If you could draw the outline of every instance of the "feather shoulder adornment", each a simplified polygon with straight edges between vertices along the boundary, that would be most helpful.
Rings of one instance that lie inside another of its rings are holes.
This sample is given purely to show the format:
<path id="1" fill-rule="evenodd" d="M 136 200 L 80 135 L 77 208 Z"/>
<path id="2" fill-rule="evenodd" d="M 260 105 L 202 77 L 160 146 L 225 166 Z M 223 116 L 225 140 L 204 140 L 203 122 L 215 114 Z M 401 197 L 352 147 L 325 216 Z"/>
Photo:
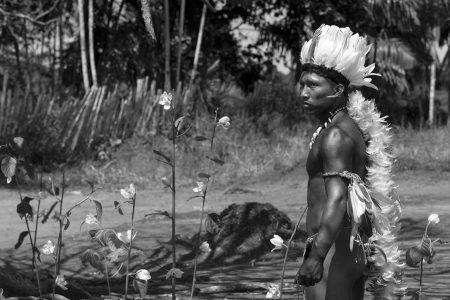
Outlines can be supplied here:
<path id="1" fill-rule="evenodd" d="M 367 146 L 366 150 L 368 158 L 366 165 L 367 175 L 365 179 L 365 183 L 375 204 L 372 209 L 371 213 L 377 224 L 378 228 L 374 232 L 370 239 L 376 246 L 381 248 L 386 255 L 385 259 L 376 254 L 368 259 L 373 261 L 379 272 L 372 277 L 371 288 L 374 292 L 382 297 L 381 293 L 392 293 L 394 286 L 400 282 L 403 267 L 399 262 L 400 253 L 395 238 L 400 226 L 398 222 L 401 216 L 401 209 L 398 197 L 396 197 L 394 184 L 391 173 L 393 162 L 393 156 L 391 152 L 391 143 L 392 137 L 390 133 L 390 128 L 386 121 L 385 117 L 382 117 L 376 108 L 374 101 L 365 99 L 359 91 L 349 94 L 349 99 L 347 108 L 350 116 L 356 123 L 363 133 Z"/>

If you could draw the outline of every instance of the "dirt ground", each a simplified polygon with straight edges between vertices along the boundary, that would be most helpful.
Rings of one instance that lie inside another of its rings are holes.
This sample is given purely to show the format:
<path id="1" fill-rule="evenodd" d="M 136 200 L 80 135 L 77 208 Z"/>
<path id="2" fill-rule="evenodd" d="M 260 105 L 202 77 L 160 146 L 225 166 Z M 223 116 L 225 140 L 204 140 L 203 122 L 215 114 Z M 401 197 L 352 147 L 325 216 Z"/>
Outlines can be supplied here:
<path id="1" fill-rule="evenodd" d="M 397 174 L 395 178 L 403 208 L 402 230 L 399 237 L 401 250 L 405 250 L 420 241 L 429 214 L 438 212 L 441 222 L 431 228 L 430 234 L 432 238 L 450 239 L 450 173 L 423 171 L 405 171 Z M 216 187 L 212 185 L 209 191 L 206 208 L 210 212 L 220 212 L 232 203 L 259 202 L 269 202 L 289 216 L 295 223 L 306 204 L 306 179 L 303 169 L 300 167 L 289 172 L 273 174 L 258 179 L 226 187 Z M 143 249 L 150 249 L 157 245 L 157 241 L 168 241 L 171 229 L 168 221 L 146 220 L 143 216 L 156 210 L 171 210 L 171 197 L 169 190 L 162 188 L 148 189 L 138 185 L 136 208 L 137 246 Z M 17 190 L 1 189 L 0 194 L 2 209 L 0 213 L 1 234 L 0 245 L 0 268 L 9 265 L 22 269 L 29 256 L 29 246 L 26 242 L 16 251 L 14 246 L 20 233 L 26 229 L 24 221 L 19 218 L 16 212 L 16 206 L 19 201 Z M 209 278 L 209 285 L 248 281 L 259 283 L 279 282 L 282 260 L 281 255 L 275 253 L 271 259 L 242 265 L 231 265 L 205 270 L 201 270 L 199 274 Z M 71 226 L 63 233 L 65 258 L 63 265 L 67 279 L 94 271 L 82 267 L 77 254 L 93 245 L 87 231 L 96 227 L 89 225 L 80 226 L 87 213 L 95 213 L 95 205 L 88 202 L 74 210 L 70 218 Z M 437 253 L 434 264 L 424 265 L 423 291 L 433 299 L 450 299 L 450 248 L 448 244 L 436 246 Z M 197 199 L 186 201 L 193 194 L 192 187 L 180 187 L 177 197 L 177 233 L 184 235 L 192 235 L 198 228 L 201 204 Z M 123 201 L 119 191 L 120 187 L 110 187 L 97 192 L 94 197 L 103 204 L 103 227 L 124 230 L 130 225 L 129 208 L 124 208 L 125 216 L 119 215 L 112 205 L 114 201 Z M 205 299 L 263 299 L 266 291 L 257 288 L 254 292 L 216 294 L 203 297 Z M 57 241 L 57 230 L 56 222 L 50 221 L 45 224 L 39 224 L 38 246 L 42 246 L 47 240 Z M 64 199 L 64 211 L 82 199 L 87 190 L 69 188 Z M 406 268 L 404 277 L 406 286 L 418 287 L 419 269 Z M 286 282 L 291 283 L 299 266 L 299 262 L 289 261 L 286 273 Z M 293 288 L 287 288 L 286 295 L 288 299 L 301 299 L 300 292 Z M 47 208 L 55 201 L 51 197 L 42 201 L 41 207 Z M 37 191 L 23 191 L 23 194 L 32 197 L 36 195 Z M 44 258 L 44 267 L 51 268 L 51 260 Z M 161 299 L 165 296 L 161 294 L 151 299 Z M 187 292 L 179 292 L 183 295 Z"/>

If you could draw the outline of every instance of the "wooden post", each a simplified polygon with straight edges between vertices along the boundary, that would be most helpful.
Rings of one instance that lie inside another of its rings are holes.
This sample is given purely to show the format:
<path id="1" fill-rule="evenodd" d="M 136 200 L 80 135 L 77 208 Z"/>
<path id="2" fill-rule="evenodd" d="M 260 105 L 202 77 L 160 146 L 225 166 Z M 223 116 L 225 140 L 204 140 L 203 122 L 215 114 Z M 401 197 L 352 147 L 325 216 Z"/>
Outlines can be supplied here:
<path id="1" fill-rule="evenodd" d="M 89 49 L 90 67 L 93 84 L 94 86 L 98 86 L 95 60 L 94 43 L 94 9 L 93 0 L 89 0 L 88 5 L 88 29 L 89 45 Z"/>
<path id="2" fill-rule="evenodd" d="M 86 93 L 88 92 L 90 86 L 88 68 L 87 52 L 86 45 L 85 29 L 84 8 L 84 0 L 78 0 L 79 25 L 80 44 L 81 58 L 81 62 L 84 88 Z"/>
<path id="3" fill-rule="evenodd" d="M 165 35 L 164 33 L 165 39 L 165 80 L 164 87 L 167 92 L 171 92 L 170 65 L 170 21 L 169 0 L 164 0 L 164 7 L 165 15 L 164 13 L 165 20 L 164 18 Z"/>
<path id="4" fill-rule="evenodd" d="M 178 85 L 180 80 L 181 68 L 182 47 L 182 42 L 184 31 L 185 10 L 185 8 L 186 0 L 181 0 L 180 16 L 179 21 L 179 28 L 178 37 L 179 39 L 178 44 L 177 61 L 176 78 L 176 82 L 174 82 Z"/>
<path id="5" fill-rule="evenodd" d="M 431 128 L 434 127 L 434 112 L 435 96 L 435 92 L 436 72 L 436 63 L 433 61 L 430 67 L 430 84 L 429 103 L 429 125 Z"/>
<path id="6" fill-rule="evenodd" d="M 3 132 L 3 129 L 6 125 L 6 113 L 7 115 L 6 104 L 7 94 L 8 88 L 7 90 L 9 78 L 9 73 L 8 69 L 4 68 L 3 69 L 3 75 L 2 94 L 0 100 L 0 134 L 4 133 Z"/>

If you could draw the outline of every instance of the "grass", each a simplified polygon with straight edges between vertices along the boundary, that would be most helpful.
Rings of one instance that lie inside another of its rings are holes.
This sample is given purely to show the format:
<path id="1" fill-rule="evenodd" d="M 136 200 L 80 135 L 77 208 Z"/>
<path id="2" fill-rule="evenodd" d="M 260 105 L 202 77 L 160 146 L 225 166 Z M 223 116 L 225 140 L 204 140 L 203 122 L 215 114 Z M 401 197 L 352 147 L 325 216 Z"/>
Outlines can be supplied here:
<path id="1" fill-rule="evenodd" d="M 299 124 L 294 128 L 290 130 L 285 127 L 280 126 L 268 133 L 262 133 L 258 125 L 241 118 L 232 119 L 232 127 L 227 130 L 218 130 L 215 142 L 216 155 L 226 162 L 224 166 L 215 166 L 214 185 L 228 185 L 236 183 L 242 180 L 256 180 L 268 173 L 288 170 L 297 165 L 304 165 L 307 155 L 310 136 L 314 130 L 313 125 L 306 123 Z M 132 182 L 148 188 L 161 188 L 161 177 L 171 177 L 164 165 L 156 161 L 153 149 L 162 150 L 165 154 L 169 151 L 166 137 L 160 135 L 129 139 L 117 148 L 107 148 L 109 159 L 104 161 L 90 159 L 73 166 L 66 172 L 70 186 L 86 185 L 85 180 L 91 181 L 97 184 L 109 186 L 124 186 Z M 393 152 L 396 157 L 394 169 L 397 173 L 407 170 L 421 170 L 450 171 L 450 132 L 446 127 L 419 131 L 396 127 L 393 131 Z M 196 186 L 197 173 L 207 169 L 208 142 L 193 141 L 194 137 L 200 135 L 207 136 L 207 120 L 202 120 L 197 123 L 198 130 L 191 130 L 190 135 L 183 136 L 178 142 L 177 149 L 177 167 L 178 171 L 177 180 L 180 186 Z"/>
<path id="2" fill-rule="evenodd" d="M 443 127 L 436 129 L 428 129 L 419 131 L 411 129 L 406 129 L 402 128 L 395 130 L 394 137 L 394 154 L 397 158 L 395 165 L 395 170 L 399 171 L 408 170 L 422 170 L 420 169 L 449 172 L 450 170 L 450 132 L 448 127 Z"/>

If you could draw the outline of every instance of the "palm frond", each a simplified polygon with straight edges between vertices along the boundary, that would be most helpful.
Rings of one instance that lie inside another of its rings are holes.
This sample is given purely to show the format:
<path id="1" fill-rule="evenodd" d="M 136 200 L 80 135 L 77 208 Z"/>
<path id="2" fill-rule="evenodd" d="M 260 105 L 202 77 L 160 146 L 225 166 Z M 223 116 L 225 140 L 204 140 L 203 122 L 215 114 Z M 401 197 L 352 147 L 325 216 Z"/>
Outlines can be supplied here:
<path id="1" fill-rule="evenodd" d="M 372 57 L 375 55 L 374 59 L 377 63 L 382 62 L 386 65 L 395 65 L 398 69 L 407 70 L 411 69 L 417 64 L 417 60 L 412 50 L 403 41 L 398 38 L 386 38 L 377 40 L 375 44 L 376 46 L 372 48 L 371 53 Z"/>

